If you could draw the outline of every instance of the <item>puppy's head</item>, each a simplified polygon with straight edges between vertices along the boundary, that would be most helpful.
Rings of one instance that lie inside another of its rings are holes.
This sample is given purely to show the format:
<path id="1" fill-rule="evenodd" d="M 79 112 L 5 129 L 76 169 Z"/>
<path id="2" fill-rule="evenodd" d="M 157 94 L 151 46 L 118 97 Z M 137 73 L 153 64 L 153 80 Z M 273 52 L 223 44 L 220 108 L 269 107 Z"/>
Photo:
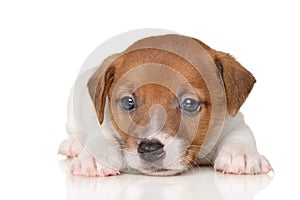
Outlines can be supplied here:
<path id="1" fill-rule="evenodd" d="M 114 55 L 107 59 L 102 64 L 89 80 L 88 87 L 100 123 L 111 123 L 119 134 L 112 136 L 117 140 L 127 162 L 130 167 L 146 174 L 155 175 L 170 175 L 179 173 L 196 164 L 200 150 L 204 148 L 203 143 L 206 137 L 211 122 L 213 102 L 211 98 L 211 90 L 214 86 L 209 87 L 199 71 L 187 60 L 175 53 L 161 49 L 146 48 L 130 48 L 121 54 Z M 225 86 L 228 114 L 235 116 L 251 90 L 255 81 L 254 77 L 231 56 L 225 53 L 213 50 L 199 40 L 193 39 L 207 54 L 214 63 L 212 73 L 219 78 L 219 82 Z M 145 39 L 137 42 L 132 46 L 146 45 Z M 170 35 L 159 37 L 167 42 Z M 196 56 L 199 52 L 193 52 Z"/>

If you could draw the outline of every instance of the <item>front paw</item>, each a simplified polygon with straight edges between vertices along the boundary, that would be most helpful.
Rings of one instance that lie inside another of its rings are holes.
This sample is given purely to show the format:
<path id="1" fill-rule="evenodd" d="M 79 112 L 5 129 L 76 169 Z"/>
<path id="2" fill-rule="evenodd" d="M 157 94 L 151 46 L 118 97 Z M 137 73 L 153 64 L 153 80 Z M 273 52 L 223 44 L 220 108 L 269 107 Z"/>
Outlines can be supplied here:
<path id="1" fill-rule="evenodd" d="M 82 157 L 78 156 L 80 157 L 75 158 L 71 164 L 71 173 L 74 175 L 86 176 L 91 177 L 99 176 L 102 177 L 111 176 L 120 174 L 119 170 L 111 168 L 108 167 L 95 160 L 96 159 L 91 156 Z"/>
<path id="2" fill-rule="evenodd" d="M 249 146 L 242 144 L 227 144 L 217 151 L 217 155 L 214 161 L 214 168 L 218 171 L 222 171 L 222 173 L 235 174 L 266 174 L 272 170 L 273 170 L 270 164 L 266 158 L 258 153 L 256 149 L 252 148 Z"/>
<path id="3" fill-rule="evenodd" d="M 76 135 L 72 135 L 61 143 L 59 147 L 58 153 L 64 155 L 68 157 L 77 157 L 83 150 L 83 146 L 78 136 Z"/>

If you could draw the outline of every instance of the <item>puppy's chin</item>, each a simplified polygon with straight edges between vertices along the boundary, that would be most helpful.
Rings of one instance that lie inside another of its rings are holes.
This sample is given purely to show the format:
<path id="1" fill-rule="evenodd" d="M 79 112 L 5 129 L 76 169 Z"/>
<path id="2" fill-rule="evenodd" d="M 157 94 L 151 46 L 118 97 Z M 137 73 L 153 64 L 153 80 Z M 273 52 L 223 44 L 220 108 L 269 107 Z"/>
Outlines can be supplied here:
<path id="1" fill-rule="evenodd" d="M 140 166 L 139 166 L 137 170 L 142 173 L 146 175 L 155 176 L 171 176 L 180 174 L 188 170 L 188 167 L 180 162 L 178 161 L 168 166 L 159 165 L 155 165 L 152 163 L 144 163 Z"/>
<path id="2" fill-rule="evenodd" d="M 178 169 L 167 169 L 161 168 L 163 169 L 159 169 L 151 171 L 141 171 L 143 174 L 153 176 L 171 176 L 180 174 L 184 172 L 186 170 L 180 169 L 182 170 Z"/>

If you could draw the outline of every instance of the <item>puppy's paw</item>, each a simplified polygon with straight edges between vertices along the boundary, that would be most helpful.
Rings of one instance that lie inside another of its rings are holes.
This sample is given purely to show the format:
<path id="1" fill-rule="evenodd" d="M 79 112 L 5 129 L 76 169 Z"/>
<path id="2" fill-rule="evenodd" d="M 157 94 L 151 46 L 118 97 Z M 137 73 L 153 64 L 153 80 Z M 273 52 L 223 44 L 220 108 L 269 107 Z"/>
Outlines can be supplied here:
<path id="1" fill-rule="evenodd" d="M 91 177 L 99 176 L 102 177 L 111 176 L 120 174 L 119 170 L 111 168 L 105 166 L 99 162 L 98 162 L 91 156 L 87 156 L 82 158 L 80 157 L 75 158 L 71 164 L 71 173 L 74 175 L 86 176 Z"/>
<path id="2" fill-rule="evenodd" d="M 222 171 L 222 173 L 235 174 L 266 174 L 272 170 L 273 170 L 270 164 L 266 158 L 258 153 L 257 150 L 243 144 L 227 144 L 218 150 L 216 158 L 214 161 L 214 168 L 218 171 Z"/>
<path id="3" fill-rule="evenodd" d="M 60 144 L 59 148 L 58 153 L 69 157 L 77 157 L 83 150 L 83 146 L 78 136 L 74 135 L 70 136 L 69 137 L 69 138 L 65 140 Z"/>

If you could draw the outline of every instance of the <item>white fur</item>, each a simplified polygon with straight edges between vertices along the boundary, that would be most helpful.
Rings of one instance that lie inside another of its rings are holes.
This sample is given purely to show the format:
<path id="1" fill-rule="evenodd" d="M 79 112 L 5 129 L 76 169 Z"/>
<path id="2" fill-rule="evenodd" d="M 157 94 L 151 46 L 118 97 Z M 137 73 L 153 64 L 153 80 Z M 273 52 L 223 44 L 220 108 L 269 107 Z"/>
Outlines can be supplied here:
<path id="1" fill-rule="evenodd" d="M 108 110 L 109 105 L 108 100 L 105 108 L 104 123 L 99 127 L 92 103 L 90 99 L 86 84 L 90 73 L 80 76 L 86 76 L 78 79 L 82 81 L 79 85 L 84 90 L 82 94 L 86 101 L 82 101 L 85 105 L 79 105 L 89 110 L 82 114 L 87 116 L 81 116 L 82 119 L 89 119 L 86 123 L 93 128 L 82 130 L 82 127 L 88 127 L 80 125 L 80 130 L 86 133 L 79 133 L 77 124 L 75 120 L 74 107 L 79 106 L 74 104 L 74 92 L 78 87 L 78 80 L 71 92 L 68 107 L 68 113 L 67 130 L 69 134 L 69 139 L 65 140 L 60 146 L 59 153 L 72 157 L 78 156 L 71 165 L 71 170 L 75 175 L 94 176 L 102 176 L 115 175 L 131 166 L 138 168 L 143 166 L 136 149 L 131 152 L 121 152 L 119 145 L 112 137 L 119 137 L 118 133 L 111 123 Z M 266 158 L 259 154 L 256 148 L 255 140 L 251 131 L 244 121 L 242 114 L 239 113 L 234 117 L 227 116 L 223 130 L 219 139 L 215 147 L 205 158 L 203 163 L 212 163 L 215 169 L 224 173 L 245 174 L 250 174 L 267 173 L 272 169 Z M 171 171 L 156 173 L 148 173 L 154 175 L 170 175 L 183 171 L 187 168 L 181 164 L 180 159 L 172 163 L 172 160 L 179 158 L 182 150 L 180 150 L 181 141 L 177 138 L 170 138 L 167 134 L 159 132 L 159 124 L 155 115 L 152 121 L 153 127 L 160 134 L 148 135 L 159 140 L 165 144 L 166 157 L 163 162 Z M 80 139 L 87 146 L 87 150 L 83 150 L 82 146 L 79 143 Z M 82 134 L 85 136 L 82 139 Z"/>
<path id="2" fill-rule="evenodd" d="M 216 154 L 214 158 L 213 157 L 214 168 L 223 172 L 223 173 L 244 174 L 253 174 L 268 173 L 272 168 L 266 158 L 258 153 L 256 146 L 255 140 L 253 136 L 252 132 L 249 127 L 245 124 L 243 116 L 240 112 L 233 118 L 229 116 L 227 118 L 217 146 L 216 147 Z"/>

